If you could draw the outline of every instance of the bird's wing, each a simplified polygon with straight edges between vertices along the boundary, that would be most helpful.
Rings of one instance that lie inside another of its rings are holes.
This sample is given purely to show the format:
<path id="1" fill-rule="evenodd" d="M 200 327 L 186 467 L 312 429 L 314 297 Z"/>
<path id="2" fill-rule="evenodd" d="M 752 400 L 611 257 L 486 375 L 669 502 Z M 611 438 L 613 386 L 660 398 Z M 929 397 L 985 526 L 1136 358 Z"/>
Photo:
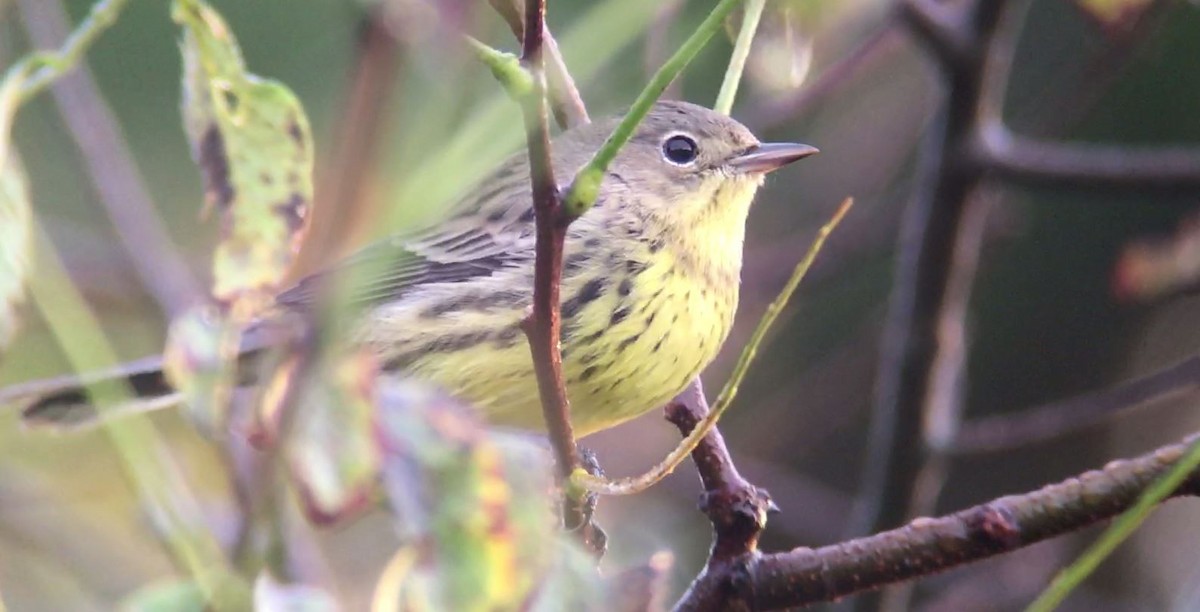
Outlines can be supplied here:
<path id="1" fill-rule="evenodd" d="M 452 283 L 490 275 L 500 269 L 533 260 L 534 223 L 527 167 L 520 156 L 512 159 L 489 177 L 459 206 L 452 217 L 426 230 L 384 239 L 365 248 L 328 270 L 308 277 L 277 297 L 277 303 L 285 308 L 303 310 L 312 305 L 333 279 L 350 282 L 351 302 L 357 307 L 369 307 L 400 297 L 411 287 L 429 283 Z"/>

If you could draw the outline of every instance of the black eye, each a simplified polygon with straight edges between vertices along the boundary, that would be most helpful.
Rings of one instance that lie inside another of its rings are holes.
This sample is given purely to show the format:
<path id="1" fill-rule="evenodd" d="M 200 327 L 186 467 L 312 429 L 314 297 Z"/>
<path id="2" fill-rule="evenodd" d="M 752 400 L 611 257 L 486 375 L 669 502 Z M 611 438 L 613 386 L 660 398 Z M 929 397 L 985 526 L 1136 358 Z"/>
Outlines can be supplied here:
<path id="1" fill-rule="evenodd" d="M 667 139 L 663 144 L 663 152 L 666 158 L 673 163 L 681 165 L 688 164 L 695 160 L 698 154 L 698 144 L 691 138 L 684 135 L 674 135 Z"/>

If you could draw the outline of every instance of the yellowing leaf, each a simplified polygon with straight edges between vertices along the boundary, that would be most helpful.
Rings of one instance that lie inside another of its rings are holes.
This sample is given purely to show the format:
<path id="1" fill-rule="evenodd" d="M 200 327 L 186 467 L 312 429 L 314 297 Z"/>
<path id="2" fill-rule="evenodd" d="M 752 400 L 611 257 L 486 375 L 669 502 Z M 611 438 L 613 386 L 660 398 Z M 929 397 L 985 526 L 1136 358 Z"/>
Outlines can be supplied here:
<path id="1" fill-rule="evenodd" d="M 276 410 L 293 410 L 296 421 L 293 435 L 286 441 L 288 459 L 304 500 L 304 508 L 311 520 L 324 523 L 336 521 L 364 506 L 376 484 L 379 472 L 379 454 L 372 431 L 372 419 L 376 394 L 377 363 L 368 353 L 356 353 L 341 358 L 327 357 L 328 366 L 301 373 L 296 361 L 287 361 L 276 376 L 286 379 L 270 386 L 280 389 L 289 385 L 300 385 L 291 392 L 280 390 L 277 397 L 293 397 L 292 406 L 279 406 Z"/>
<path id="2" fill-rule="evenodd" d="M 184 28 L 182 51 L 184 62 L 184 122 L 194 155 L 204 177 L 207 209 L 214 209 L 219 216 L 221 237 L 214 256 L 214 297 L 230 310 L 236 320 L 247 320 L 269 305 L 298 250 L 312 201 L 313 146 L 308 121 L 300 102 L 286 85 L 248 73 L 235 39 L 220 16 L 201 0 L 176 0 L 172 15 Z"/>

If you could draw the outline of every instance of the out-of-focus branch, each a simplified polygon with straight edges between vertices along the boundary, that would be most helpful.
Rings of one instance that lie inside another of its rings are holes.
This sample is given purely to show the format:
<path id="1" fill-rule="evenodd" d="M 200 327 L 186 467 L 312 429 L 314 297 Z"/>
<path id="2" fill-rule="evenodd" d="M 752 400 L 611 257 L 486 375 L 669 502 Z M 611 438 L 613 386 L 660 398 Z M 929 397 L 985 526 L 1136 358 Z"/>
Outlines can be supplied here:
<path id="1" fill-rule="evenodd" d="M 1132 507 L 1144 493 L 1185 456 L 1191 444 L 1190 440 L 1157 449 L 1138 458 L 1112 462 L 1104 467 L 1027 494 L 1008 496 L 943 517 L 918 519 L 901 528 L 817 549 L 801 548 L 781 553 L 761 555 L 747 554 L 728 563 L 722 572 L 707 572 L 689 591 L 677 610 L 776 609 L 829 601 L 906 580 L 926 576 L 1023 547 L 1107 520 Z M 1193 472 L 1171 493 L 1175 496 L 1200 494 L 1200 473 Z"/>
<path id="2" fill-rule="evenodd" d="M 545 70 L 552 111 L 559 126 L 563 129 L 591 122 L 588 112 L 576 85 L 567 68 L 556 41 L 549 29 L 543 22 L 544 27 L 542 46 L 545 57 Z M 524 23 L 522 18 L 523 0 L 489 0 L 489 3 L 505 21 L 516 38 L 520 41 L 524 42 Z"/>
<path id="3" fill-rule="evenodd" d="M 942 20 L 907 21 L 911 31 L 929 47 L 947 84 L 947 93 L 928 133 L 917 180 L 918 188 L 903 214 L 892 290 L 885 326 L 868 441 L 868 456 L 851 525 L 851 536 L 894 528 L 935 503 L 943 472 L 924 425 L 935 420 L 948 425 L 939 437 L 953 440 L 962 405 L 955 384 L 965 375 L 966 349 L 956 345 L 953 331 L 959 328 L 974 276 L 974 262 L 981 242 L 962 239 L 969 219 L 982 226 L 982 199 L 972 197 L 983 175 L 978 167 L 961 161 L 972 135 L 984 81 L 987 52 L 1004 4 L 1004 0 L 974 0 L 960 13 Z M 885 595 L 860 598 L 857 609 L 906 609 L 911 591 L 902 588 Z M 943 7 L 913 0 L 904 4 L 905 10 L 943 11 Z M 938 387 L 934 378 L 949 382 Z"/>
<path id="4" fill-rule="evenodd" d="M 648 78 L 656 69 L 665 62 L 669 54 L 668 39 L 671 25 L 680 11 L 683 7 L 685 0 L 659 0 L 655 15 L 647 32 L 644 46 L 643 59 L 645 74 Z M 674 81 L 664 90 L 663 97 L 670 99 L 679 97 L 680 85 L 678 81 Z"/>
<path id="5" fill-rule="evenodd" d="M 85 63 L 80 63 L 77 71 L 58 80 L 52 90 L 57 107 L 80 151 L 85 165 L 116 232 L 142 283 L 155 297 L 161 309 L 169 316 L 177 315 L 205 294 L 192 272 L 174 246 L 132 157 L 116 119 L 107 105 Z M 20 11 L 25 29 L 34 45 L 41 48 L 53 48 L 69 37 L 68 19 L 61 4 L 53 0 L 19 0 Z"/>
<path id="6" fill-rule="evenodd" d="M 1107 421 L 1156 401 L 1183 396 L 1200 391 L 1200 356 L 1194 356 L 1157 372 L 1115 387 L 1012 413 L 981 418 L 965 422 L 949 450 L 954 454 L 965 455 L 1005 451 L 1062 437 Z"/>
<path id="7" fill-rule="evenodd" d="M 1029 183 L 1064 183 L 1099 188 L 1108 187 L 1190 189 L 1200 188 L 1200 147 L 1170 146 L 1136 148 L 1076 143 L 1050 142 L 1016 134 L 998 122 L 987 122 L 979 126 L 972 151 L 975 163 L 1002 178 Z"/>

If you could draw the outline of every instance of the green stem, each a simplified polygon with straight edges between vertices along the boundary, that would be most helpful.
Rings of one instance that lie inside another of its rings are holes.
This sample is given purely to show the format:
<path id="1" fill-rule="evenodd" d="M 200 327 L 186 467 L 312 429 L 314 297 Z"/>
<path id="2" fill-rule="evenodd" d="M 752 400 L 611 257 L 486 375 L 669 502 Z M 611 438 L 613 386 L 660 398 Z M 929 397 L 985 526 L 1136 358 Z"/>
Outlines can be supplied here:
<path id="1" fill-rule="evenodd" d="M 532 93 L 534 89 L 534 84 L 532 76 L 521 64 L 518 56 L 495 49 L 471 36 L 465 36 L 467 42 L 481 62 L 488 67 L 496 79 L 513 99 L 520 100 Z"/>
<path id="2" fill-rule="evenodd" d="M 769 305 L 743 350 L 725 386 L 710 411 L 664 460 L 646 473 L 634 477 L 611 480 L 591 475 L 582 470 L 577 470 L 572 476 L 573 484 L 601 494 L 612 495 L 626 495 L 641 492 L 656 483 L 671 472 L 684 461 L 696 446 L 715 426 L 721 415 L 732 403 L 745 376 L 748 372 L 767 333 L 812 265 L 828 237 L 846 215 L 853 203 L 852 199 L 847 198 L 830 219 L 820 230 L 805 255 L 795 268 L 789 280 L 773 302 Z"/>
<path id="3" fill-rule="evenodd" d="M 742 0 L 721 0 L 708 16 L 675 53 L 656 72 L 636 99 L 628 112 L 590 161 L 574 177 L 563 201 L 564 211 L 568 219 L 575 218 L 586 212 L 594 203 L 607 168 L 667 87 L 692 60 L 722 26 L 723 21 Z"/>
<path id="4" fill-rule="evenodd" d="M 88 15 L 68 37 L 59 50 L 52 52 L 39 52 L 28 55 L 11 67 L 5 77 L 24 72 L 29 73 L 29 78 L 24 81 L 18 93 L 17 104 L 22 104 L 40 93 L 47 87 L 81 62 L 88 48 L 110 27 L 117 21 L 120 13 L 130 0 L 100 0 L 93 5 Z"/>
<path id="5" fill-rule="evenodd" d="M 1027 608 L 1025 612 L 1050 612 L 1059 606 L 1071 592 L 1089 576 L 1098 566 L 1146 520 L 1159 503 L 1171 495 L 1200 465 L 1200 438 L 1192 443 L 1187 452 L 1172 468 L 1141 495 L 1133 507 L 1124 512 L 1077 561 L 1060 572 L 1043 593 Z"/>
<path id="6" fill-rule="evenodd" d="M 128 477 L 171 553 L 180 565 L 192 575 L 214 609 L 237 609 L 248 602 L 249 590 L 230 572 L 218 543 L 207 530 L 196 499 L 183 480 L 150 422 L 143 417 L 104 418 L 104 411 L 129 401 L 133 394 L 124 380 L 86 381 L 87 391 L 101 415 L 101 422 L 121 460 Z M 105 371 L 118 363 L 117 357 L 94 316 L 69 278 L 57 253 L 41 228 L 35 223 L 38 248 L 39 271 L 29 286 L 32 301 L 46 322 L 75 372 Z"/>
<path id="7" fill-rule="evenodd" d="M 756 31 L 764 11 L 766 0 L 748 0 L 746 6 L 742 24 L 719 92 L 713 108 L 717 112 L 727 115 L 731 114 L 732 109 Z"/>

